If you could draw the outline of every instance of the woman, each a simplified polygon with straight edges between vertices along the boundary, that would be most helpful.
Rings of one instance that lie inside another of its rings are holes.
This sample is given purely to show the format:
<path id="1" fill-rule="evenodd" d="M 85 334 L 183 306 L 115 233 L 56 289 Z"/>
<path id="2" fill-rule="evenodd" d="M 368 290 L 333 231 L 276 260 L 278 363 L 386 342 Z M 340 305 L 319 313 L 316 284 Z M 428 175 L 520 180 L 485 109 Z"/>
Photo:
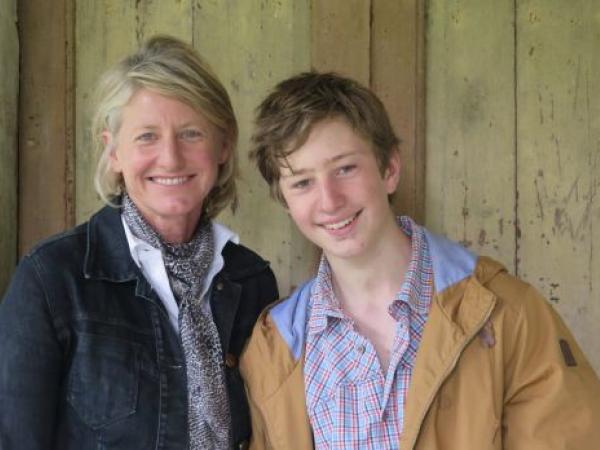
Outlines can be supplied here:
<path id="1" fill-rule="evenodd" d="M 225 89 L 191 47 L 170 37 L 155 37 L 106 73 L 99 86 L 98 104 L 92 130 L 101 150 L 95 182 L 99 194 L 108 204 L 86 223 L 42 243 L 20 262 L 0 310 L 0 449 L 211 449 L 244 448 L 251 432 L 246 399 L 236 360 L 261 308 L 278 297 L 275 279 L 266 261 L 238 243 L 237 235 L 212 220 L 222 209 L 235 202 L 237 123 Z"/>

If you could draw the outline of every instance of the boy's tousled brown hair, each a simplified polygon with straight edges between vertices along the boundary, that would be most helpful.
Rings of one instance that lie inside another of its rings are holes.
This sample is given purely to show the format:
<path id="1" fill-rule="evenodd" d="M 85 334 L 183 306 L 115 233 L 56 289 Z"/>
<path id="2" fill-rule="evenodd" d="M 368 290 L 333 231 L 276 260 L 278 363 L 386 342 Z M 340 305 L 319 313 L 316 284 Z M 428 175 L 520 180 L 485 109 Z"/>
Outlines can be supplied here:
<path id="1" fill-rule="evenodd" d="M 286 158 L 306 142 L 313 127 L 323 120 L 333 118 L 342 118 L 362 137 L 372 144 L 373 150 L 380 169 L 382 173 L 388 165 L 391 153 L 396 150 L 400 141 L 394 132 L 384 106 L 374 93 L 354 80 L 332 73 L 305 72 L 290 78 L 278 84 L 256 110 L 255 130 L 251 140 L 250 156 L 269 185 L 272 196 L 285 204 L 279 186 L 280 170 L 286 163 Z"/>

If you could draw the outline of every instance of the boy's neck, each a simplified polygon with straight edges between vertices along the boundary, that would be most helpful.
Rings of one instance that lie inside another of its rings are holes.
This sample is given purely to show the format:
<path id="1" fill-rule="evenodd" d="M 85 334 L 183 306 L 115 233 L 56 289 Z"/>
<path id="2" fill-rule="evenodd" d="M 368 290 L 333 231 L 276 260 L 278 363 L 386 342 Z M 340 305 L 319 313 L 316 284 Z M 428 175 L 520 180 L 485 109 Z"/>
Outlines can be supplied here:
<path id="1" fill-rule="evenodd" d="M 411 256 L 411 241 L 396 223 L 379 241 L 380 244 L 368 254 L 359 259 L 328 258 L 332 273 L 332 279 L 335 292 L 343 308 L 349 312 L 353 310 L 359 310 L 363 307 L 387 307 L 391 302 L 401 287 Z"/>

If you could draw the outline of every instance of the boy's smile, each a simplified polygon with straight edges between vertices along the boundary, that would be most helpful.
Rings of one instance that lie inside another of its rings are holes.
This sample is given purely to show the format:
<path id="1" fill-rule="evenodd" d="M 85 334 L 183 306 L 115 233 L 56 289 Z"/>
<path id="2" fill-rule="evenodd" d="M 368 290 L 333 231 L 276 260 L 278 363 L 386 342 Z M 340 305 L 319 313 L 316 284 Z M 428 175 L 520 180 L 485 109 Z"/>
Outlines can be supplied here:
<path id="1" fill-rule="evenodd" d="M 335 258 L 354 259 L 376 255 L 378 246 L 383 245 L 385 235 L 389 232 L 398 232 L 394 217 L 388 201 L 388 195 L 395 191 L 398 182 L 400 164 L 397 152 L 393 152 L 388 166 L 382 176 L 371 145 L 351 128 L 347 122 L 340 118 L 328 118 L 314 125 L 306 142 L 286 158 L 286 163 L 281 170 L 280 187 L 292 217 L 303 234 L 322 249 L 330 261 Z"/>

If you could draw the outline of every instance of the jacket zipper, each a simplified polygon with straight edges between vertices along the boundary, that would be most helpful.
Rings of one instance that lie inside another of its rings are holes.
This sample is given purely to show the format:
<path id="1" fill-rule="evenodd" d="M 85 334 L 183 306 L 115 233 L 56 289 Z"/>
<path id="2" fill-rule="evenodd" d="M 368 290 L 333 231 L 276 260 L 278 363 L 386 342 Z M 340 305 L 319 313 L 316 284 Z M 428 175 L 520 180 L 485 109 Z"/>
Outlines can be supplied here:
<path id="1" fill-rule="evenodd" d="M 423 408 L 421 416 L 418 421 L 418 431 L 410 444 L 409 449 L 413 450 L 420 434 L 421 429 L 426 413 L 428 412 L 435 397 L 439 391 L 440 387 L 454 369 L 458 361 L 464 350 L 477 335 L 481 330 L 487 321 L 488 321 L 495 306 L 495 300 L 494 302 L 486 313 L 482 320 L 477 325 L 474 332 L 467 338 L 459 349 L 452 363 L 439 379 L 439 381 L 435 387 L 432 394 L 426 403 L 426 407 Z"/>

